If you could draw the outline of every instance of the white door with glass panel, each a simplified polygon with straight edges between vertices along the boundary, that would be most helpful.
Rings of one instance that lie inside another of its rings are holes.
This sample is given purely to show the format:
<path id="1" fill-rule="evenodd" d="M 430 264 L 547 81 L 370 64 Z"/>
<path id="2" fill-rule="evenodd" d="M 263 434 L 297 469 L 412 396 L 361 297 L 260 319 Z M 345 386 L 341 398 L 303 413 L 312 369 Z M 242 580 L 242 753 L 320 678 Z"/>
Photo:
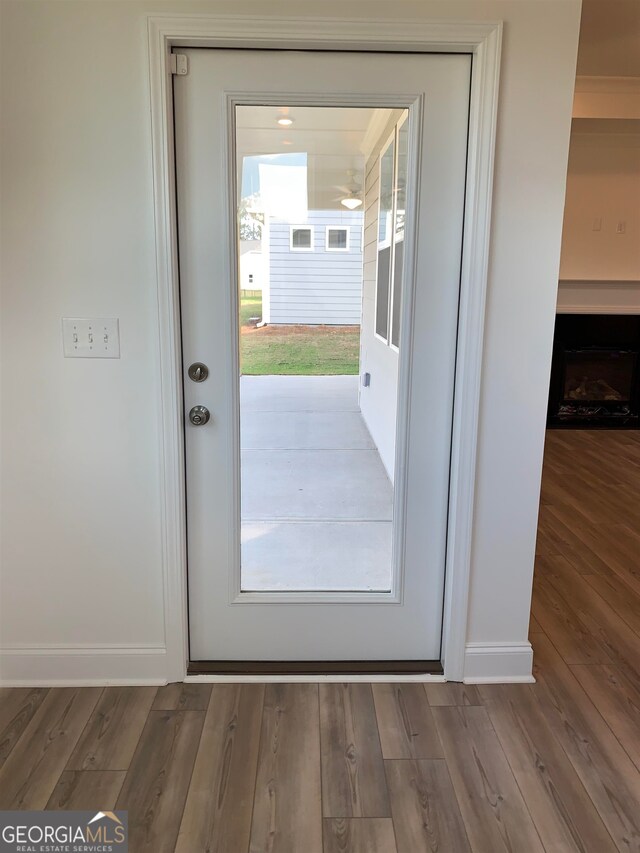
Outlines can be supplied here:
<path id="1" fill-rule="evenodd" d="M 471 58 L 467 55 L 441 55 L 181 49 L 188 57 L 188 75 L 174 77 L 176 163 L 185 423 L 190 655 L 192 661 L 438 661 L 440 653 Z"/>

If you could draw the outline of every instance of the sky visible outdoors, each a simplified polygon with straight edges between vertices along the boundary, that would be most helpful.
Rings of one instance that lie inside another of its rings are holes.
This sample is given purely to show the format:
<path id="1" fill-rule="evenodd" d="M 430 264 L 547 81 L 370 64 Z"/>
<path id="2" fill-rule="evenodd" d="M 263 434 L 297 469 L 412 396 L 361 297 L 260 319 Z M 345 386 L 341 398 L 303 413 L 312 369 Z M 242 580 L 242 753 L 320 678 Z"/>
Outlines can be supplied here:
<path id="1" fill-rule="evenodd" d="M 303 152 L 280 154 L 247 156 L 243 158 L 241 193 L 241 203 L 250 200 L 254 209 L 279 219 L 292 222 L 306 221 L 308 211 L 307 178 L 307 154 Z"/>

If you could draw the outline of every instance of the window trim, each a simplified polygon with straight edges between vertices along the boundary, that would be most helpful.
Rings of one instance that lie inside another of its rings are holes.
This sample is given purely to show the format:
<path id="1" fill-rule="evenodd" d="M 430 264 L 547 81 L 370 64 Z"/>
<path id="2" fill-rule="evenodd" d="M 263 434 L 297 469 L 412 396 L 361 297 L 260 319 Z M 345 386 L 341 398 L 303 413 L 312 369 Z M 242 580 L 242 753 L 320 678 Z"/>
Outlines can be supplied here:
<path id="1" fill-rule="evenodd" d="M 314 251 L 314 230 L 313 226 L 306 224 L 299 225 L 290 225 L 289 244 L 290 251 L 295 252 L 310 252 Z M 308 230 L 310 233 L 310 243 L 309 247 L 301 247 L 293 245 L 293 235 L 295 230 Z"/>
<path id="2" fill-rule="evenodd" d="M 349 252 L 351 243 L 350 234 L 351 229 L 349 225 L 327 225 L 325 231 L 325 250 L 328 252 Z M 329 242 L 329 231 L 342 231 L 346 232 L 346 247 L 330 247 Z"/>

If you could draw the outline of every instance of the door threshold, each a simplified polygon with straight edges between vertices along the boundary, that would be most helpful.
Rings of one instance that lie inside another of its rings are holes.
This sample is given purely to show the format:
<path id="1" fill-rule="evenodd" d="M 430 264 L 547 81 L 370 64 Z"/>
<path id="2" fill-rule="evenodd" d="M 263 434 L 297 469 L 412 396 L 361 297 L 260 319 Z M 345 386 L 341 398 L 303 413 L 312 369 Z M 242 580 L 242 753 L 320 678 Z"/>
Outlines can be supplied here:
<path id="1" fill-rule="evenodd" d="M 187 677 L 192 678 L 208 676 L 235 677 L 253 677 L 258 679 L 262 677 L 303 677 L 307 679 L 331 677 L 338 678 L 355 676 L 363 678 L 374 677 L 386 678 L 392 676 L 423 678 L 427 676 L 441 680 L 443 676 L 442 662 L 435 660 L 415 660 L 393 661 L 380 660 L 376 661 L 193 661 L 188 664 Z"/>

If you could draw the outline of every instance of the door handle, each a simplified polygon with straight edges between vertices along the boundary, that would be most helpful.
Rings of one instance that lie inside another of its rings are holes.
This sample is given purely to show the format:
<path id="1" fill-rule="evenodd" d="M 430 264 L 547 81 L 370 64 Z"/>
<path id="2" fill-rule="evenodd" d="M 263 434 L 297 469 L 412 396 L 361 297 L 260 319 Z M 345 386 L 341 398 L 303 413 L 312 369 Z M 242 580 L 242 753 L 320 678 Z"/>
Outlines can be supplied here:
<path id="1" fill-rule="evenodd" d="M 192 407 L 188 415 L 190 423 L 196 426 L 204 426 L 210 419 L 210 412 L 205 406 L 197 405 Z"/>

